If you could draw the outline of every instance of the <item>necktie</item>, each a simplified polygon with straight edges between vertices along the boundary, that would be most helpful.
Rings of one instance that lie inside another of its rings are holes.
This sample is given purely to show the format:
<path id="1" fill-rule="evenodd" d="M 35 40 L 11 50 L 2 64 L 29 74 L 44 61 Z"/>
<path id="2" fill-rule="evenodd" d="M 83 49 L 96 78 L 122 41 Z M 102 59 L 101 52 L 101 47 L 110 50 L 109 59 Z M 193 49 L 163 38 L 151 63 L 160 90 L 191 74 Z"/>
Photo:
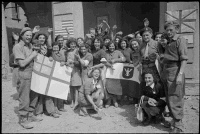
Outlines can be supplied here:
<path id="1" fill-rule="evenodd" d="M 149 44 L 147 43 L 144 55 L 145 58 L 148 57 L 148 50 Z"/>

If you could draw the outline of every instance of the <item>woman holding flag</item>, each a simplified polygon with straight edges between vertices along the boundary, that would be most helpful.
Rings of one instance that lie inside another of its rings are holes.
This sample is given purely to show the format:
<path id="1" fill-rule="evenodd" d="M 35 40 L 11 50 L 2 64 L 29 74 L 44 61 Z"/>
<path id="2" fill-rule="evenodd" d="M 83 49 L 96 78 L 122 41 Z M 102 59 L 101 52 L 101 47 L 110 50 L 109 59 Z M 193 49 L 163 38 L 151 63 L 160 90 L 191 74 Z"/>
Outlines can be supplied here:
<path id="1" fill-rule="evenodd" d="M 120 80 L 116 79 L 106 79 L 106 88 L 109 94 L 109 97 L 107 102 L 105 106 L 106 108 L 110 106 L 111 102 L 111 100 L 112 100 L 115 107 L 118 107 L 117 98 L 117 96 L 121 96 L 122 94 L 122 89 L 120 85 Z M 113 42 L 109 42 L 108 47 L 108 51 L 106 51 L 106 58 L 107 62 L 111 64 L 111 65 L 115 63 L 125 62 L 126 60 L 126 59 L 123 55 L 119 50 L 116 50 L 116 47 Z"/>

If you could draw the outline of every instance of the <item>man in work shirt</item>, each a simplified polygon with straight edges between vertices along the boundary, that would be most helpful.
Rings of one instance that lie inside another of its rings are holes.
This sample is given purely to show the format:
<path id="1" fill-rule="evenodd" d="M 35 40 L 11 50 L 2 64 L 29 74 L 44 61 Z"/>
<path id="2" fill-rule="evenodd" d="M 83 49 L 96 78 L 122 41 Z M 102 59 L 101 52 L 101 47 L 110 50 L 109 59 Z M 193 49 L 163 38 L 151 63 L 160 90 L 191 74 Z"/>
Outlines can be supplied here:
<path id="1" fill-rule="evenodd" d="M 30 43 L 32 38 L 32 32 L 31 28 L 27 27 L 23 28 L 20 34 L 20 39 L 19 43 L 14 46 L 13 51 L 16 63 L 19 65 L 19 71 L 18 69 L 19 78 L 17 83 L 19 87 L 19 112 L 18 110 L 19 116 L 19 124 L 23 127 L 27 129 L 33 128 L 33 124 L 30 123 L 32 122 L 36 122 L 41 121 L 41 119 L 37 119 L 33 114 L 33 109 L 31 109 L 29 105 L 30 103 L 30 97 L 29 99 L 30 93 L 31 79 L 32 75 L 33 65 L 33 60 L 37 55 L 38 54 L 36 51 L 32 51 L 32 44 Z"/>
<path id="2" fill-rule="evenodd" d="M 172 126 L 173 127 L 172 132 L 174 133 L 178 133 L 183 131 L 183 125 L 182 121 L 183 117 L 183 112 L 185 89 L 185 75 L 184 73 L 186 64 L 188 59 L 187 52 L 187 44 L 186 39 L 183 38 L 178 35 L 177 34 L 179 28 L 179 24 L 177 22 L 169 21 L 171 22 L 166 22 L 164 28 L 169 38 L 169 42 L 166 46 L 165 49 L 163 62 L 164 66 L 163 70 L 161 74 L 161 77 L 165 88 L 166 96 L 167 103 L 173 119 Z"/>

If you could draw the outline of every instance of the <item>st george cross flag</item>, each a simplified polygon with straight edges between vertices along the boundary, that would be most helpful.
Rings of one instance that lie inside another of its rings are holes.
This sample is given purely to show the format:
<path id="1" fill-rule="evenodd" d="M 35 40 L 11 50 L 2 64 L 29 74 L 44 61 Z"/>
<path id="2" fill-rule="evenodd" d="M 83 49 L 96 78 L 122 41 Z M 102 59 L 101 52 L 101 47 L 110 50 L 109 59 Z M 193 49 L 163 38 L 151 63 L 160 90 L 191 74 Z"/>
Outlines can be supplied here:
<path id="1" fill-rule="evenodd" d="M 69 90 L 70 80 L 71 76 L 72 68 L 68 67 L 65 66 L 61 67 L 59 62 L 55 61 L 49 61 L 49 58 L 44 56 L 40 54 L 38 54 L 38 55 L 35 61 L 34 60 L 34 65 L 32 75 L 31 86 L 31 90 L 32 90 L 40 94 L 41 94 L 57 98 L 65 100 L 67 100 L 67 98 Z"/>
<path id="2" fill-rule="evenodd" d="M 140 87 L 139 89 L 140 83 L 141 71 L 139 65 L 135 67 L 134 68 L 133 64 L 121 63 L 114 63 L 113 66 L 114 70 L 110 69 L 112 68 L 107 68 L 106 75 L 106 86 L 108 93 L 116 95 L 127 95 L 131 97 L 139 98 L 140 96 Z"/>

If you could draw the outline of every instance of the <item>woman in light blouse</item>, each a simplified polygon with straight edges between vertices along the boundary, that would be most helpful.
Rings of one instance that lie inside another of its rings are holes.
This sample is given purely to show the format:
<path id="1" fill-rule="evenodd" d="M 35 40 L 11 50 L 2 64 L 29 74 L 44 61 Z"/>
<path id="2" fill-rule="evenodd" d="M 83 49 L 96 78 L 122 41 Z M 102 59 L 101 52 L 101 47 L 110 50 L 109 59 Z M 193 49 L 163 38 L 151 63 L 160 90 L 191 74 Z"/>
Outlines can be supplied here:
<path id="1" fill-rule="evenodd" d="M 117 99 L 117 95 L 119 98 L 122 94 L 122 89 L 120 85 L 120 80 L 118 79 L 110 79 L 106 78 L 106 87 L 105 87 L 107 90 L 109 97 L 107 102 L 105 106 L 106 108 L 110 106 L 111 102 L 111 100 L 112 100 L 115 107 L 118 107 Z M 107 62 L 111 64 L 112 66 L 115 63 L 119 63 L 127 61 L 126 60 L 126 59 L 122 53 L 118 50 L 115 49 L 116 47 L 113 42 L 110 42 L 108 45 L 108 50 L 106 52 L 106 58 Z"/>

